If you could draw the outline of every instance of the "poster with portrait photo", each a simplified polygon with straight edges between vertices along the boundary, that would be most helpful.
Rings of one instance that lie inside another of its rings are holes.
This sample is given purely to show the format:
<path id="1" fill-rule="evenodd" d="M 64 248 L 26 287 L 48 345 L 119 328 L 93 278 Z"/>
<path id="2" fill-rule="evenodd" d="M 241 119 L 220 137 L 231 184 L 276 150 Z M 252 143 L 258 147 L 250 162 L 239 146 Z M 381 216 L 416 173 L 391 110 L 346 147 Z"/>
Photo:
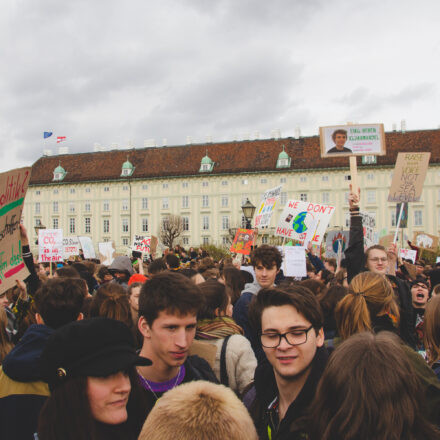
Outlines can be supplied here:
<path id="1" fill-rule="evenodd" d="M 320 135 L 321 157 L 335 157 L 357 155 L 386 155 L 384 128 L 383 124 L 358 124 L 356 125 L 347 125 L 320 127 Z"/>

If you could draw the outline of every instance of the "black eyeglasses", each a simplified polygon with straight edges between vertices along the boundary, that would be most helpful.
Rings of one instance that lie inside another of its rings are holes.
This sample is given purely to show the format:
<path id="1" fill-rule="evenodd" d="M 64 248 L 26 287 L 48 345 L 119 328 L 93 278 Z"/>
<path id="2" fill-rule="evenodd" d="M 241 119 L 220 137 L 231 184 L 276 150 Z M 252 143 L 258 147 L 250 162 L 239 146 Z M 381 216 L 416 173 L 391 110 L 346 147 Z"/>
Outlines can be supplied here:
<path id="1" fill-rule="evenodd" d="M 287 332 L 283 334 L 269 332 L 267 333 L 263 333 L 259 336 L 263 347 L 268 348 L 275 348 L 279 346 L 283 337 L 289 345 L 294 346 L 301 345 L 307 342 L 307 335 L 309 331 L 313 328 L 313 324 L 309 328 L 305 329 L 298 329 Z"/>

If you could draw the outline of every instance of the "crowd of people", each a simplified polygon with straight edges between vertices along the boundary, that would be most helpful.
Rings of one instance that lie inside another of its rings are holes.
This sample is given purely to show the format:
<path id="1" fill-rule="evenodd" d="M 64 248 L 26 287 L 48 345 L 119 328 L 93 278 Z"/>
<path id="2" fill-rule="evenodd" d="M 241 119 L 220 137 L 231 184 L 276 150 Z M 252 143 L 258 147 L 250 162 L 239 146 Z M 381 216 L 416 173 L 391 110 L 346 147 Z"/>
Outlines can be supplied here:
<path id="1" fill-rule="evenodd" d="M 23 259 L 31 275 L 0 295 L 0 439 L 79 440 L 123 439 L 160 440 L 219 439 L 270 440 L 299 439 L 320 440 L 428 440 L 440 438 L 440 264 L 432 268 L 420 258 L 413 267 L 399 258 L 395 244 L 387 249 L 377 244 L 365 250 L 359 206 L 360 194 L 350 193 L 350 244 L 342 261 L 326 258 L 307 247 L 307 277 L 300 279 L 285 277 L 282 270 L 283 255 L 276 246 L 261 245 L 254 248 L 247 263 L 234 256 L 215 261 L 205 250 L 173 248 L 153 260 L 118 255 L 109 267 L 96 260 L 40 264 L 34 261 L 25 227 L 20 226 Z"/>

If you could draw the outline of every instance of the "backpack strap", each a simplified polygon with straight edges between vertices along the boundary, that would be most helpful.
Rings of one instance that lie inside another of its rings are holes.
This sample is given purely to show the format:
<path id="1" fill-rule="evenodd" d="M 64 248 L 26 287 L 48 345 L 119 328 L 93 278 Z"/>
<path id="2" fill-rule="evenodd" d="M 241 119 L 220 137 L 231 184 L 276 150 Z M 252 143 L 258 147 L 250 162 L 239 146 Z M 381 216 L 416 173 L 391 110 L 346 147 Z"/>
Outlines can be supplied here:
<path id="1" fill-rule="evenodd" d="M 224 339 L 221 350 L 220 361 L 220 383 L 226 386 L 229 386 L 229 382 L 228 377 L 226 363 L 226 350 L 229 339 L 232 335 L 229 335 Z"/>

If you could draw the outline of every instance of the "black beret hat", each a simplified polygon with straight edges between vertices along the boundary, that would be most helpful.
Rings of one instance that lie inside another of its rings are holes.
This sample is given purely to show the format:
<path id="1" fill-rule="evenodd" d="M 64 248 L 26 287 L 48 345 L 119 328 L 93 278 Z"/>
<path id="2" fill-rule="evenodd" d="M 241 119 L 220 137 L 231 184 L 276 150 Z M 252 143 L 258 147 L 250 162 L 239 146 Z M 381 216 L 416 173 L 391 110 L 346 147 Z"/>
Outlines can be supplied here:
<path id="1" fill-rule="evenodd" d="M 60 328 L 49 337 L 40 359 L 42 378 L 49 384 L 50 390 L 72 377 L 84 376 L 105 377 L 120 371 L 124 371 L 136 365 L 146 366 L 152 364 L 151 360 L 137 356 L 133 334 L 123 322 L 103 317 L 98 317 L 90 319 L 72 322 Z"/>

